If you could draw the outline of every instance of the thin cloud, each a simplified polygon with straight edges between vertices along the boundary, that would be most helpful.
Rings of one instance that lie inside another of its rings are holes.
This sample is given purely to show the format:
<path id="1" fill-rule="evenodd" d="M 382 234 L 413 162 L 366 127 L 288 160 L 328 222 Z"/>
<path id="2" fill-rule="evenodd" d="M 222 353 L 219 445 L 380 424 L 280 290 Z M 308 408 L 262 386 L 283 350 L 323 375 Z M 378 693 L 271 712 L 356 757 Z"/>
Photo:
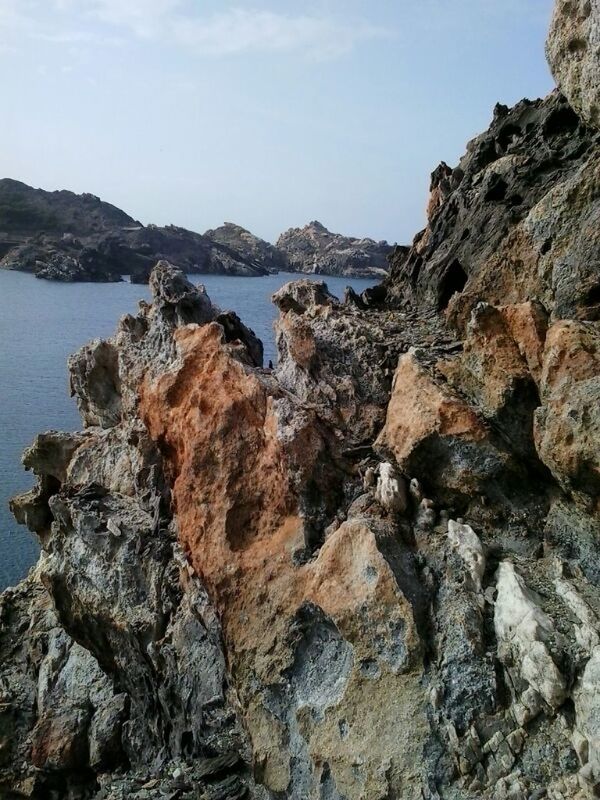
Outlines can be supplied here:
<path id="1" fill-rule="evenodd" d="M 350 51 L 362 41 L 388 36 L 383 30 L 365 23 L 350 24 L 336 19 L 304 15 L 288 16 L 268 11 L 249 11 L 237 8 L 205 19 L 191 19 L 176 18 L 171 20 L 170 35 L 173 41 L 186 46 L 200 54 L 215 56 L 230 55 L 247 52 L 299 52 L 314 58 L 330 59 L 340 56 Z"/>
<path id="2" fill-rule="evenodd" d="M 79 43 L 114 44 L 124 37 L 183 48 L 199 56 L 222 57 L 248 53 L 296 54 L 313 59 L 326 60 L 343 56 L 364 41 L 391 37 L 389 31 L 363 20 L 350 20 L 337 17 L 306 14 L 287 14 L 276 11 L 233 7 L 209 15 L 189 12 L 181 0 L 62 0 L 25 0 L 17 13 L 15 0 L 0 0 L 0 29 L 18 29 L 19 35 L 56 44 Z"/>

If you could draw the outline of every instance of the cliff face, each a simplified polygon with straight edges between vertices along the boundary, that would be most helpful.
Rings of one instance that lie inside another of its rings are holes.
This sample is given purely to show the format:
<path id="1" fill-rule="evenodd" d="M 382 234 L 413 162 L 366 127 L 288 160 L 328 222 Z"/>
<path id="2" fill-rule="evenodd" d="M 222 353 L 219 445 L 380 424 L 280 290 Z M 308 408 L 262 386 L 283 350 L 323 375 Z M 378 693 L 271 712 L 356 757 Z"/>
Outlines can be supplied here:
<path id="1" fill-rule="evenodd" d="M 293 228 L 280 235 L 276 247 L 283 253 L 290 268 L 295 271 L 311 274 L 349 275 L 362 276 L 384 276 L 388 269 L 388 257 L 394 249 L 386 241 L 378 242 L 368 238 L 359 239 L 329 232 L 319 221 L 314 221 L 301 228 Z"/>
<path id="2" fill-rule="evenodd" d="M 556 92 L 544 100 L 521 102 L 512 109 L 497 106 L 491 128 L 468 145 L 467 152 L 454 170 L 443 164 L 432 174 L 428 227 L 418 235 L 408 253 L 399 252 L 392 262 L 391 276 L 387 284 L 391 302 L 403 301 L 443 311 L 463 330 L 473 308 L 480 300 L 492 303 L 512 303 L 537 298 L 557 318 L 576 316 L 587 319 L 597 318 L 600 300 L 598 276 L 600 271 L 598 217 L 600 213 L 598 159 L 598 130 L 585 126 L 562 95 Z"/>
<path id="3" fill-rule="evenodd" d="M 70 360 L 71 382 L 85 426 L 80 434 L 42 434 L 23 457 L 39 478 L 37 489 L 13 501 L 13 512 L 42 539 L 43 557 L 27 581 L 2 595 L 0 647 L 0 786 L 8 797 L 241 797 L 304 800 L 588 798 L 600 788 L 600 505 L 600 327 L 593 300 L 598 271 L 598 136 L 557 92 L 544 101 L 498 110 L 492 128 L 471 146 L 458 171 L 443 167 L 434 174 L 429 227 L 397 262 L 385 287 L 337 302 L 322 283 L 292 282 L 276 293 L 279 363 L 274 371 L 263 369 L 261 344 L 236 316 L 219 314 L 205 293 L 164 262 L 150 278 L 154 302 L 122 320 L 112 340 L 92 342 Z M 560 2 L 554 22 L 573 8 Z M 565 44 L 564 59 L 581 51 Z"/>

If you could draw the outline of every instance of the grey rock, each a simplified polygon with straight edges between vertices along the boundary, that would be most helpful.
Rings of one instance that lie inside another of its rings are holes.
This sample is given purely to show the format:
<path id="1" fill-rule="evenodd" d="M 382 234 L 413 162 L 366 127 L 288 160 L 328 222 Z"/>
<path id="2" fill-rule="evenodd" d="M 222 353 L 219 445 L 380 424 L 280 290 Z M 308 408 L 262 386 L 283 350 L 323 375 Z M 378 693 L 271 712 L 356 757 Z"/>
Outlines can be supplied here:
<path id="1" fill-rule="evenodd" d="M 289 229 L 278 238 L 276 248 L 284 254 L 287 263 L 292 271 L 314 274 L 324 274 L 354 276 L 384 276 L 388 268 L 388 257 L 394 249 L 386 241 L 378 242 L 368 238 L 359 239 L 331 233 L 319 221 L 313 221 L 304 227 Z"/>
<path id="2" fill-rule="evenodd" d="M 596 0 L 572 0 L 572 2 L 556 3 L 546 49 L 548 61 L 557 84 L 577 113 L 590 125 L 596 128 L 600 128 L 600 60 L 598 56 L 600 48 L 600 3 Z"/>

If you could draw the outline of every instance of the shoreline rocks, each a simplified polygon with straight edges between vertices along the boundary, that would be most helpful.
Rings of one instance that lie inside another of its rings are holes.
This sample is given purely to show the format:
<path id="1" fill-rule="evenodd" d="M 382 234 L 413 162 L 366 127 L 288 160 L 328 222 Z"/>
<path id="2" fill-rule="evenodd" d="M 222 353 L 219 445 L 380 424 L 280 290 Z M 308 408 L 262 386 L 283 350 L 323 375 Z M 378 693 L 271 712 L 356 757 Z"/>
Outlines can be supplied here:
<path id="1" fill-rule="evenodd" d="M 23 456 L 38 485 L 12 502 L 13 512 L 41 538 L 43 556 L 28 579 L 0 597 L 0 790 L 9 796 L 106 800 L 180 798 L 283 800 L 533 800 L 586 800 L 600 792 L 600 571 L 600 509 L 598 505 L 600 329 L 585 283 L 594 273 L 598 142 L 556 93 L 546 100 L 498 111 L 491 130 L 472 145 L 463 176 L 444 167 L 435 173 L 430 225 L 379 290 L 336 300 L 322 283 L 295 281 L 276 292 L 278 365 L 264 370 L 260 342 L 238 317 L 223 314 L 179 270 L 163 260 L 151 273 L 152 303 L 123 318 L 111 340 L 91 342 L 70 359 L 71 386 L 83 419 L 80 434 L 41 434 Z M 476 232 L 469 269 L 442 269 L 462 240 L 461 214 L 504 227 Z M 488 212 L 516 183 L 532 193 L 506 231 L 507 207 Z M 523 255 L 543 235 L 554 244 L 534 259 Z M 503 139 L 499 126 L 513 120 L 521 125 Z M 540 141 L 552 158 L 541 168 Z M 498 156 L 500 142 L 519 151 Z M 557 14 L 573 8 L 559 0 Z"/>
<path id="2" fill-rule="evenodd" d="M 368 238 L 359 239 L 332 233 L 318 221 L 313 221 L 302 228 L 291 228 L 278 238 L 276 246 L 283 255 L 290 270 L 311 274 L 328 275 L 345 275 L 357 277 L 372 276 L 384 277 L 388 270 L 388 259 L 395 247 L 385 242 L 377 242 Z"/>
<path id="3" fill-rule="evenodd" d="M 390 249 L 387 244 L 332 235 L 320 225 L 319 262 L 316 267 L 313 251 L 300 254 L 296 245 L 292 256 L 290 232 L 282 237 L 287 246 L 272 245 L 231 222 L 201 234 L 175 226 L 143 225 L 118 209 L 92 195 L 78 195 L 67 191 L 47 192 L 10 179 L 0 179 L 0 268 L 30 272 L 43 279 L 60 281 L 115 282 L 128 275 L 132 283 L 147 283 L 153 266 L 163 258 L 189 274 L 215 274 L 256 277 L 284 270 L 354 276 L 386 275 L 386 256 Z"/>

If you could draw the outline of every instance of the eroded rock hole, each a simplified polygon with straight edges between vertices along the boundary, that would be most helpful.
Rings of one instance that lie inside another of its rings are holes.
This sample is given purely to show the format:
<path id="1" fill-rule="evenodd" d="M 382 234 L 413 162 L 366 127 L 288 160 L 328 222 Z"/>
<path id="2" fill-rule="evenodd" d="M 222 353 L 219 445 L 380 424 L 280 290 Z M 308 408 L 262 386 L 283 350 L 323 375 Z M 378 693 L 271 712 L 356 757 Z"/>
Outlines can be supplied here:
<path id="1" fill-rule="evenodd" d="M 506 196 L 508 185 L 504 179 L 497 175 L 494 175 L 491 180 L 489 187 L 485 195 L 485 200 L 489 202 L 498 202 L 503 200 Z"/>
<path id="2" fill-rule="evenodd" d="M 520 137 L 522 133 L 521 128 L 512 124 L 508 124 L 499 132 L 497 140 L 502 149 L 505 150 L 512 144 L 515 139 Z"/>
<path id="3" fill-rule="evenodd" d="M 454 260 L 450 265 L 443 278 L 440 284 L 438 307 L 440 311 L 445 310 L 448 306 L 454 294 L 462 292 L 468 280 L 468 276 L 461 264 L 458 260 Z"/>
<path id="4" fill-rule="evenodd" d="M 544 125 L 544 134 L 546 138 L 553 138 L 560 135 L 573 133 L 579 127 L 579 119 L 573 110 L 567 106 L 556 110 L 549 116 Z"/>
<path id="5" fill-rule="evenodd" d="M 594 306 L 600 304 L 600 283 L 590 289 L 585 296 L 584 302 L 586 306 Z"/>
<path id="6" fill-rule="evenodd" d="M 587 43 L 585 39 L 575 38 L 570 40 L 567 47 L 568 51 L 573 54 L 578 53 L 584 52 L 587 48 Z"/>

